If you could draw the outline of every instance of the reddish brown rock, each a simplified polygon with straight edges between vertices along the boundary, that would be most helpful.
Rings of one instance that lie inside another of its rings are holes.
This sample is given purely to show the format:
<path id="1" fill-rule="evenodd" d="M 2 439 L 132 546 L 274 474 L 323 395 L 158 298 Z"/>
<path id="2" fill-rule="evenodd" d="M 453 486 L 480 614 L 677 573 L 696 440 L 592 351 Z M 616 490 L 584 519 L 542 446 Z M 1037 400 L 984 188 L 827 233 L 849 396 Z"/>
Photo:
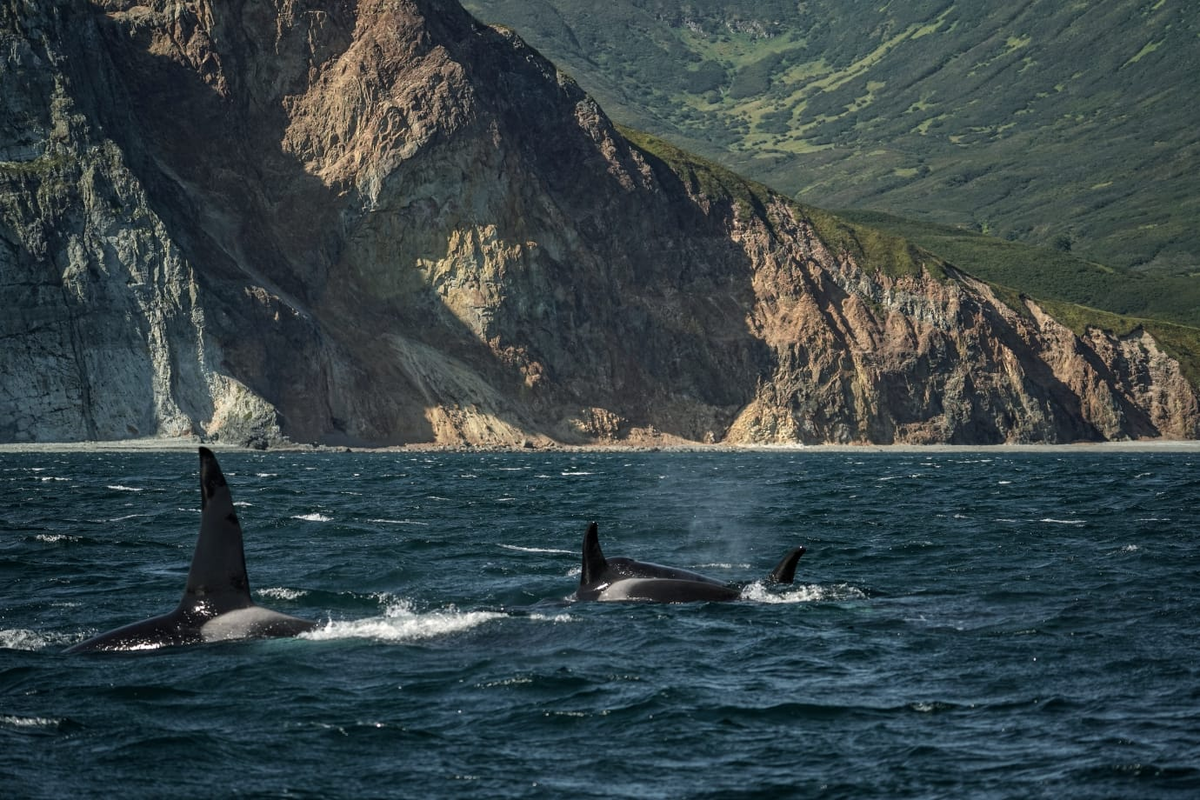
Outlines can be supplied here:
<path id="1" fill-rule="evenodd" d="M 1195 438 L 1200 430 L 1196 390 L 1150 336 L 1074 335 L 1032 303 L 1011 309 L 986 286 L 942 264 L 899 276 L 827 244 L 800 208 L 703 165 L 687 167 L 633 146 L 574 83 L 511 33 L 482 26 L 451 1 L 78 2 L 5 8 L 0 17 L 9 64 L 0 75 L 10 125 L 0 130 L 0 302 L 6 343 L 0 401 L 0 440 L 110 437 L 193 432 L 246 440 L 278 438 L 353 444 L 580 442 L 1057 442 L 1161 436 Z M 9 378 L 34 364 L 44 381 L 32 392 Z"/>

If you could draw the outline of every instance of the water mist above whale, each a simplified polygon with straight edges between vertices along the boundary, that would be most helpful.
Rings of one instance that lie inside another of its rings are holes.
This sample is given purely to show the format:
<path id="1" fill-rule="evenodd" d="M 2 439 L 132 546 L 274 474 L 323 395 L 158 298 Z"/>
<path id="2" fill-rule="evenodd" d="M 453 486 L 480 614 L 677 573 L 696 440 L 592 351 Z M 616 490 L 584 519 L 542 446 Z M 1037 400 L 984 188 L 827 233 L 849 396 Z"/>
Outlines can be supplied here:
<path id="1" fill-rule="evenodd" d="M 580 582 L 574 596 L 575 600 L 620 601 L 634 601 L 672 603 L 738 600 L 741 595 L 741 587 L 727 584 L 691 571 L 623 558 L 605 558 L 599 543 L 597 523 L 591 522 L 584 536 Z M 797 564 L 806 550 L 801 545 L 788 552 L 767 577 L 769 583 L 792 584 Z"/>
<path id="2" fill-rule="evenodd" d="M 71 653 L 94 651 L 146 650 L 169 646 L 253 638 L 289 637 L 314 629 L 317 623 L 276 612 L 256 605 L 251 598 L 244 557 L 242 530 L 233 505 L 231 492 L 215 457 L 209 449 L 200 447 L 201 520 L 199 534 L 182 599 L 174 611 L 104 633 L 73 645 L 64 652 Z"/>

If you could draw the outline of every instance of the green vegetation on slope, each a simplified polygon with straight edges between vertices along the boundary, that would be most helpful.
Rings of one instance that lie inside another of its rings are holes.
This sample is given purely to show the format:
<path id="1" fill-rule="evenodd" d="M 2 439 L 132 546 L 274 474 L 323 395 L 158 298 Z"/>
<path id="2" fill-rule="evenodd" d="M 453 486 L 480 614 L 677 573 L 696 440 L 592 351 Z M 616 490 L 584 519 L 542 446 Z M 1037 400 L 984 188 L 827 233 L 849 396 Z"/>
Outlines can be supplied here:
<path id="1" fill-rule="evenodd" d="M 1200 282 L 1191 277 L 1150 272 L 1140 273 L 1115 270 L 1081 258 L 1059 248 L 1022 245 L 946 225 L 918 222 L 881 213 L 847 210 L 836 213 L 860 225 L 881 229 L 909 240 L 984 280 L 1016 288 L 1031 296 L 1100 309 L 1136 318 L 1156 318 L 1192 327 L 1200 327 Z"/>
<path id="2" fill-rule="evenodd" d="M 1148 331 L 1169 355 L 1179 361 L 1188 381 L 1200 388 L 1200 328 L 1089 307 L 1086 298 L 1124 285 L 1114 271 L 1052 249 L 1018 245 L 946 226 L 918 223 L 871 212 L 831 212 L 790 202 L 793 208 L 811 223 L 822 240 L 835 251 L 848 251 L 863 267 L 896 276 L 926 271 L 937 280 L 947 280 L 944 261 L 929 251 L 960 253 L 959 264 L 970 263 L 972 275 L 989 282 L 999 297 L 1011 307 L 1025 314 L 1023 297 L 1031 296 L 1053 317 L 1082 337 L 1091 327 L 1125 338 L 1140 329 Z M 775 200 L 787 200 L 763 185 L 743 178 L 719 165 L 651 135 L 622 126 L 619 131 L 638 149 L 661 162 L 693 191 L 716 201 L 730 202 L 742 220 L 757 214 L 770 226 L 765 209 Z M 1165 291 L 1175 279 L 1168 276 L 1141 276 L 1147 292 Z M 1182 302 L 1180 316 L 1191 320 L 1200 316 L 1193 298 Z M 1021 286 L 1035 286 L 1027 291 L 1010 288 L 1013 276 L 1025 279 Z"/>
<path id="3" fill-rule="evenodd" d="M 1152 336 L 1166 354 L 1178 361 L 1185 377 L 1195 387 L 1200 388 L 1200 329 L 1167 323 L 1157 320 L 1132 318 L 1078 305 L 1053 301 L 1040 301 L 1040 305 L 1054 318 L 1071 329 L 1077 335 L 1083 336 L 1089 328 L 1094 328 L 1122 337 L 1132 335 L 1141 328 Z"/>
<path id="4" fill-rule="evenodd" d="M 599 5 L 583 0 L 467 0 L 480 19 L 510 24 L 546 54 L 563 64 L 616 118 L 691 148 L 774 187 L 825 207 L 874 208 L 909 217 L 959 226 L 1007 239 L 1067 248 L 1086 259 L 1119 268 L 1151 269 L 1200 278 L 1200 133 L 1193 99 L 1200 91 L 1200 7 L 1188 0 L 1110 0 L 1104 3 L 961 4 L 950 0 L 910 0 L 904 3 L 847 3 L 836 0 L 615 0 Z"/>
<path id="5" fill-rule="evenodd" d="M 774 192 L 764 185 L 746 179 L 712 161 L 690 153 L 654 136 L 619 125 L 621 134 L 641 151 L 661 161 L 694 192 L 699 192 L 713 200 L 730 202 L 740 218 L 747 219 L 752 214 L 759 216 L 769 228 L 774 228 L 766 209 L 771 202 L 778 200 L 789 203 L 801 217 L 807 219 L 824 242 L 834 250 L 848 252 L 865 268 L 895 276 L 920 273 L 922 269 L 941 281 L 947 277 L 940 259 L 914 245 L 908 240 L 877 227 L 863 225 L 820 209 L 800 204 Z"/>

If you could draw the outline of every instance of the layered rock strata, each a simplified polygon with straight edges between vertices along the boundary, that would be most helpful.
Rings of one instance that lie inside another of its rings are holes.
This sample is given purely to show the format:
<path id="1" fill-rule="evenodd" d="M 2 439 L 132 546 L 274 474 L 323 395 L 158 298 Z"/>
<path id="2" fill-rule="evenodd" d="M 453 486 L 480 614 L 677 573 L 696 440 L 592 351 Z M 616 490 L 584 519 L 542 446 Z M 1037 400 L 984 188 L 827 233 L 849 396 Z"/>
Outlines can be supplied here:
<path id="1" fill-rule="evenodd" d="M 1194 439 L 1200 432 L 1200 403 L 1180 367 L 1143 331 L 1121 338 L 1094 329 L 1079 338 L 1031 301 L 1007 302 L 970 276 L 916 254 L 914 270 L 890 272 L 863 250 L 829 242 L 807 211 L 708 165 L 683 163 L 644 141 L 633 144 L 574 83 L 511 32 L 482 26 L 454 3 L 435 0 L 222 2 L 79 0 L 47 5 L 7 0 L 0 18 L 0 442 L 198 435 L 259 444 L 289 438 L 337 444 L 583 442 L 1059 442 L 1163 436 Z"/>

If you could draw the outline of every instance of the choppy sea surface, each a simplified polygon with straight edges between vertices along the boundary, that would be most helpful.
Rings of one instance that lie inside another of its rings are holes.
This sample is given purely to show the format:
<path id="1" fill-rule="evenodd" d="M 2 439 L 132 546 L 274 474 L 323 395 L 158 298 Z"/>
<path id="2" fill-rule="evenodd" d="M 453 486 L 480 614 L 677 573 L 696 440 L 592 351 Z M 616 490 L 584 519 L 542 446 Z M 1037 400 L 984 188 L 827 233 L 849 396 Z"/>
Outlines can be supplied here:
<path id="1" fill-rule="evenodd" d="M 1021 797 L 1200 797 L 1200 558 L 1197 547 L 1200 453 L 799 451 L 764 453 L 218 453 L 244 525 L 250 582 L 258 603 L 322 623 L 304 637 L 174 648 L 150 653 L 63 655 L 62 649 L 93 634 L 175 608 L 181 594 L 199 523 L 198 458 L 185 452 L 0 453 L 0 793 L 5 797 L 153 796 L 444 797 Z M 742 601 L 725 604 L 571 604 L 584 529 L 596 519 L 606 553 L 685 567 L 745 585 Z M 766 587 L 757 581 L 796 543 L 808 547 L 792 587 Z"/>

